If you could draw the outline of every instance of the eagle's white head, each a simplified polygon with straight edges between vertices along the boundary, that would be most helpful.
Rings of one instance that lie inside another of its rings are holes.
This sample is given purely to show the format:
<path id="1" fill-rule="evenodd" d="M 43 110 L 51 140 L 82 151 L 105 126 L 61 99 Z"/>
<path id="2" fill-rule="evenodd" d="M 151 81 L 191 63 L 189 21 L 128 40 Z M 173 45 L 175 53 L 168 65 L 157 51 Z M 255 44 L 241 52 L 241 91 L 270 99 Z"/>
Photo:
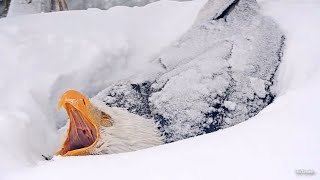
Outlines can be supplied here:
<path id="1" fill-rule="evenodd" d="M 69 91 L 65 92 L 59 101 L 58 108 L 64 107 L 66 110 L 70 120 L 66 136 L 61 148 L 57 153 L 57 155 L 68 156 L 87 155 L 119 153 L 133 151 L 163 144 L 163 140 L 158 130 L 156 125 L 152 119 L 146 119 L 140 116 L 131 113 L 124 109 L 106 106 L 103 102 L 94 99 L 90 101 L 85 96 L 78 92 L 70 89 Z"/>

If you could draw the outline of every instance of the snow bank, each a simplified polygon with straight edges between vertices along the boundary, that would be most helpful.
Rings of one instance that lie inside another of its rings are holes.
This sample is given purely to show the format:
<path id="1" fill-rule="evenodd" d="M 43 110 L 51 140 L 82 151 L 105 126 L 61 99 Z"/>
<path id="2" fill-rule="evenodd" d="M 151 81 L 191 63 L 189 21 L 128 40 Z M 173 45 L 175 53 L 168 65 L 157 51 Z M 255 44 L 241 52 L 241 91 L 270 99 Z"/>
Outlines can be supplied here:
<path id="1" fill-rule="evenodd" d="M 52 154 L 56 150 L 59 137 L 56 128 L 57 126 L 61 127 L 65 121 L 65 113 L 57 115 L 56 107 L 59 96 L 67 89 L 78 89 L 91 95 L 103 89 L 110 81 L 120 79 L 133 73 L 147 67 L 147 62 L 164 47 L 174 41 L 190 27 L 204 1 L 184 2 L 162 1 L 140 8 L 116 7 L 106 11 L 93 9 L 86 11 L 77 11 L 23 16 L 0 19 L 0 73 L 1 77 L 0 86 L 1 97 L 0 112 L 0 142 L 1 146 L 0 153 L 0 178 L 5 171 L 12 170 L 12 166 L 30 164 L 43 159 L 42 155 Z"/>

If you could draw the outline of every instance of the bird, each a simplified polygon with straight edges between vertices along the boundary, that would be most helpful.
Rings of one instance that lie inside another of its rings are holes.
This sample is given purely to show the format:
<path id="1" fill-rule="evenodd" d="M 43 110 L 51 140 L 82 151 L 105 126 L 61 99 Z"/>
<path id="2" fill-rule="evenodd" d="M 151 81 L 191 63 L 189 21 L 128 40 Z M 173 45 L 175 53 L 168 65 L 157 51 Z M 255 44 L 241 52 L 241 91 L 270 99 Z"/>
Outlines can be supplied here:
<path id="1" fill-rule="evenodd" d="M 61 98 L 58 106 L 66 109 L 70 119 L 68 131 L 64 142 L 57 154 L 62 156 L 77 155 L 106 154 L 128 152 L 185 139 L 224 129 L 245 121 L 256 115 L 277 97 L 273 87 L 276 83 L 276 74 L 282 58 L 286 38 L 283 32 L 273 20 L 260 14 L 257 2 L 253 0 L 240 0 L 224 1 L 208 0 L 199 13 L 192 27 L 173 44 L 163 49 L 150 63 L 154 68 L 146 68 L 137 74 L 105 86 L 95 97 L 90 100 L 80 93 L 74 90 L 67 91 Z M 66 83 L 62 81 L 57 87 L 62 87 Z M 103 76 L 97 78 L 103 80 Z"/>
<path id="2" fill-rule="evenodd" d="M 93 99 L 89 100 L 85 95 L 75 90 L 68 90 L 61 97 L 58 104 L 58 110 L 62 107 L 66 110 L 69 120 L 67 131 L 63 142 L 56 155 L 65 156 L 82 156 L 89 155 L 110 154 L 134 151 L 160 145 L 164 143 L 163 138 L 157 127 L 156 123 L 153 121 L 131 113 L 124 109 L 123 108 L 111 107 L 106 106 L 103 102 Z"/>

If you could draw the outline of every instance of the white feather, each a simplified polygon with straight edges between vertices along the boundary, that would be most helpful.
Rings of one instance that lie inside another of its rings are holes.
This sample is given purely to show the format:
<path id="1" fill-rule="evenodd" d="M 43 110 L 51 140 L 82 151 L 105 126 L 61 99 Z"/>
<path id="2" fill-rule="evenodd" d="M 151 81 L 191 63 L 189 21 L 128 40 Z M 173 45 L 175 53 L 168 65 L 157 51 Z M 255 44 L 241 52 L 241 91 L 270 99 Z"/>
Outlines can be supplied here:
<path id="1" fill-rule="evenodd" d="M 99 100 L 91 99 L 92 105 L 111 116 L 113 123 L 112 127 L 105 127 L 101 126 L 100 131 L 100 138 L 96 146 L 91 153 L 94 154 L 107 154 L 120 153 L 125 152 L 134 151 L 159 145 L 163 144 L 163 140 L 157 127 L 153 119 L 147 119 L 129 112 L 125 109 L 113 107 L 109 107 Z"/>

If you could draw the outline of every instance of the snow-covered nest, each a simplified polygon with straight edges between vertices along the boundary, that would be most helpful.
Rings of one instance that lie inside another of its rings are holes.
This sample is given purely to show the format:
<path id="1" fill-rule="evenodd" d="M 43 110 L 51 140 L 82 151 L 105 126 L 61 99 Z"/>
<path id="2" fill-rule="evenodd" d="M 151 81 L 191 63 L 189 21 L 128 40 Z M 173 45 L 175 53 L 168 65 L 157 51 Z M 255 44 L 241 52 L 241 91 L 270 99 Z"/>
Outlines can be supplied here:
<path id="1" fill-rule="evenodd" d="M 92 96 L 105 87 L 122 79 L 127 79 L 138 72 L 155 66 L 148 64 L 149 60 L 164 55 L 170 59 L 170 47 L 158 54 L 162 49 L 176 40 L 191 27 L 204 1 L 178 2 L 163 1 L 140 8 L 131 8 L 119 7 L 104 11 L 95 10 L 35 15 L 0 20 L 0 59 L 1 73 L 0 90 L 1 94 L 0 115 L 0 160 L 0 178 L 11 179 L 124 179 L 256 179 L 290 179 L 301 178 L 295 171 L 301 169 L 316 173 L 307 178 L 319 178 L 320 166 L 320 149 L 319 112 L 318 108 L 320 85 L 319 53 L 320 39 L 317 35 L 320 30 L 320 4 L 316 1 L 267 1 L 261 1 L 262 12 L 275 18 L 283 29 L 287 37 L 284 57 L 278 69 L 276 89 L 277 99 L 256 116 L 238 125 L 213 133 L 162 146 L 131 153 L 103 156 L 61 158 L 56 156 L 52 161 L 40 161 L 42 155 L 52 154 L 56 148 L 59 137 L 55 125 L 62 126 L 65 119 L 63 115 L 55 113 L 56 99 L 65 89 L 74 88 L 81 90 Z M 235 108 L 234 103 L 228 101 L 223 104 L 230 109 Z M 165 57 L 161 63 L 170 68 L 169 62 Z M 152 72 L 148 77 L 158 78 Z M 141 77 L 133 77 L 141 81 Z"/>

